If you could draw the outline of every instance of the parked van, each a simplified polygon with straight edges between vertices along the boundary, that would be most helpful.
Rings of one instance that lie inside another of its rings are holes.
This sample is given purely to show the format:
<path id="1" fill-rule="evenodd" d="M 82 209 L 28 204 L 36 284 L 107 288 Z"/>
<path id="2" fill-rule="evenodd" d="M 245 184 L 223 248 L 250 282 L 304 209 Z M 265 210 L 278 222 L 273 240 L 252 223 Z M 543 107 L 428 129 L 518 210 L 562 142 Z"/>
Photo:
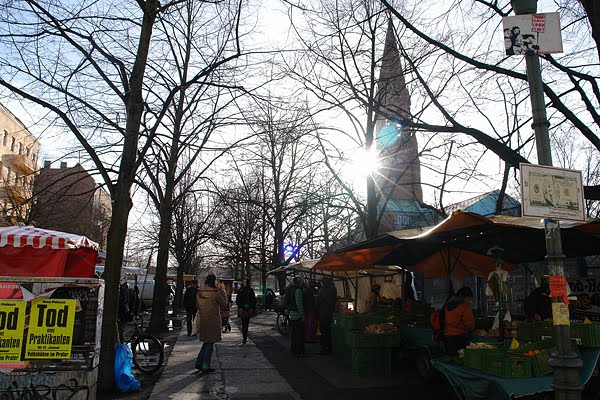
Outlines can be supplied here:
<path id="1" fill-rule="evenodd" d="M 145 309 L 151 308 L 154 294 L 155 280 L 151 277 L 146 280 L 137 280 L 137 286 L 142 306 Z M 169 282 L 167 288 L 168 289 L 167 298 L 167 305 L 171 305 L 174 299 L 175 291 L 175 285 Z M 136 280 L 127 280 L 130 287 L 135 289 L 136 284 Z"/>

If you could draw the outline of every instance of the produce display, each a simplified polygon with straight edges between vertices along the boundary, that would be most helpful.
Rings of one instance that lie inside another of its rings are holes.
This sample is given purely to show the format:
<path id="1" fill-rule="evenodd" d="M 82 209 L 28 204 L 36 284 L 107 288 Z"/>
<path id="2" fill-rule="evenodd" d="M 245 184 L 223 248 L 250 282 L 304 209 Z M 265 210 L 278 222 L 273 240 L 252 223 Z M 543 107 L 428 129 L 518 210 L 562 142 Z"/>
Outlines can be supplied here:
<path id="1" fill-rule="evenodd" d="M 376 324 L 367 325 L 364 330 L 368 333 L 375 334 L 395 334 L 399 333 L 397 328 L 393 323 L 387 322 L 388 323 Z"/>

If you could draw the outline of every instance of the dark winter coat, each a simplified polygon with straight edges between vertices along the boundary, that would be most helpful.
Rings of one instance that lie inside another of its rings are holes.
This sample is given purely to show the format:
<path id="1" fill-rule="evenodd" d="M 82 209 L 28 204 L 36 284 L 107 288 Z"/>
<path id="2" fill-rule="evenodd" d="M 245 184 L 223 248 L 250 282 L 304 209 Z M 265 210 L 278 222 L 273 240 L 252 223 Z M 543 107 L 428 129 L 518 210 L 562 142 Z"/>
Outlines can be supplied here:
<path id="1" fill-rule="evenodd" d="M 194 313 L 197 311 L 196 302 L 196 297 L 198 289 L 191 286 L 189 286 L 186 290 L 184 294 L 184 306 L 187 312 L 190 313 Z"/>
<path id="2" fill-rule="evenodd" d="M 336 310 L 337 298 L 337 291 L 333 283 L 329 280 L 325 280 L 323 283 L 323 287 L 319 289 L 316 299 L 317 317 L 320 320 L 327 320 L 332 318 L 333 314 Z"/>
<path id="3" fill-rule="evenodd" d="M 236 300 L 236 304 L 239 310 L 249 311 L 251 309 L 255 309 L 256 305 L 256 297 L 254 292 L 252 288 L 248 287 L 241 287 L 237 294 Z"/>

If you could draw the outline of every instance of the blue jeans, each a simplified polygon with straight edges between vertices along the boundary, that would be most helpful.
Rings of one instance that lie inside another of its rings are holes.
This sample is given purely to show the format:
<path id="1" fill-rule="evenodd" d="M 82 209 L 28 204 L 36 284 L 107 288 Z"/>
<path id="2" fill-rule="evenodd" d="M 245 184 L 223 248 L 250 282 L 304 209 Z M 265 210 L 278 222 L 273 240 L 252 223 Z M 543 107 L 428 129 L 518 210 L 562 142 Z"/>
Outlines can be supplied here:
<path id="1" fill-rule="evenodd" d="M 200 351 L 197 357 L 195 367 L 204 371 L 208 370 L 210 368 L 210 364 L 213 351 L 214 343 L 203 343 Z"/>

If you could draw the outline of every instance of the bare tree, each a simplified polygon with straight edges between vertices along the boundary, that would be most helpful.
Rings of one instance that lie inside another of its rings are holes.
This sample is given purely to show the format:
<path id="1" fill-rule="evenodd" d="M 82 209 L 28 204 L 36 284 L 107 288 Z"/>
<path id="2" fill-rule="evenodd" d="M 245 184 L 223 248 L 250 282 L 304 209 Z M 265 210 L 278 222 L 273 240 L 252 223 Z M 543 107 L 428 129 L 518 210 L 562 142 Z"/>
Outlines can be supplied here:
<path id="1" fill-rule="evenodd" d="M 522 60 L 510 59 L 504 55 L 500 42 L 497 47 L 489 41 L 495 36 L 488 34 L 498 27 L 502 16 L 510 11 L 509 2 L 453 2 L 444 10 L 427 2 L 411 3 L 410 8 L 400 8 L 387 1 L 357 1 L 349 0 L 331 5 L 326 2 L 299 5 L 292 4 L 290 14 L 302 46 L 295 58 L 286 58 L 289 73 L 304 85 L 307 95 L 316 105 L 315 119 L 323 120 L 322 114 L 336 110 L 347 117 L 346 128 L 320 122 L 321 132 L 340 130 L 359 147 L 369 150 L 380 132 L 374 122 L 380 117 L 397 124 L 401 130 L 414 132 L 420 135 L 419 159 L 429 175 L 434 174 L 438 178 L 421 183 L 433 187 L 439 199 L 433 207 L 423 203 L 421 207 L 443 216 L 443 196 L 453 190 L 451 186 L 462 188 L 493 182 L 506 191 L 511 176 L 510 171 L 533 155 L 533 136 L 527 127 L 531 120 L 527 98 L 528 92 Z M 575 128 L 583 140 L 589 141 L 596 149 L 600 148 L 596 129 L 590 129 L 589 121 L 597 121 L 597 83 L 591 71 L 595 68 L 592 63 L 576 64 L 577 56 L 565 56 L 560 61 L 548 55 L 549 68 L 564 76 L 543 87 L 552 107 L 551 120 L 554 132 Z M 384 76 L 376 76 L 386 58 L 382 54 L 385 32 L 394 34 L 400 56 L 397 64 L 402 66 L 401 71 L 384 79 L 403 78 L 405 89 L 410 93 L 410 102 L 391 105 L 380 98 L 377 92 Z M 387 193 L 368 182 L 366 208 L 348 187 L 348 192 L 368 236 L 373 234 L 385 210 Z M 322 135 L 321 142 L 328 166 L 341 185 L 346 185 L 336 163 L 348 157 L 330 135 Z M 500 183 L 494 173 L 478 166 L 491 160 L 490 151 L 509 166 L 499 169 Z M 469 22 L 458 26 L 453 21 L 458 20 Z M 451 141 L 455 145 L 450 154 L 448 145 Z M 389 20 L 390 12 L 393 26 L 385 27 Z M 379 205 L 378 215 L 373 211 Z"/>
<path id="2" fill-rule="evenodd" d="M 105 276 L 107 284 L 102 329 L 99 386 L 104 391 L 113 389 L 113 378 L 116 316 L 119 282 L 129 213 L 132 203 L 130 192 L 138 169 L 152 143 L 172 98 L 179 92 L 180 87 L 173 88 L 162 102 L 155 100 L 144 87 L 151 55 L 152 37 L 157 19 L 181 1 L 175 0 L 162 4 L 157 0 L 144 0 L 135 2 L 114 4 L 109 1 L 85 1 L 77 3 L 56 1 L 18 0 L 3 4 L 0 23 L 0 45 L 3 49 L 0 65 L 0 84 L 16 97 L 48 109 L 56 118 L 51 125 L 72 132 L 88 154 L 102 178 L 111 196 L 112 212 L 108 238 Z M 199 82 L 220 66 L 239 56 L 239 50 L 235 26 L 230 41 L 231 53 L 191 75 L 184 86 L 189 86 Z M 148 109 L 150 117 L 143 130 L 142 118 Z M 162 61 L 159 57 L 152 70 L 159 71 Z"/>
<path id="3" fill-rule="evenodd" d="M 139 185 L 147 191 L 158 212 L 160 220 L 154 294 L 150 328 L 154 330 L 166 330 L 167 271 L 173 209 L 217 158 L 227 150 L 226 146 L 219 152 L 210 141 L 215 131 L 223 124 L 222 110 L 236 97 L 231 92 L 237 89 L 231 82 L 235 81 L 233 70 L 227 71 L 223 68 L 205 74 L 197 84 L 190 87 L 188 81 L 196 71 L 210 70 L 212 65 L 219 63 L 229 45 L 229 40 L 235 32 L 238 16 L 237 5 L 225 2 L 207 3 L 185 0 L 170 9 L 160 21 L 155 48 L 164 47 L 164 58 L 169 63 L 161 64 L 149 90 L 170 103 L 164 117 L 161 129 L 143 162 L 144 167 Z M 196 171 L 194 177 L 187 182 L 188 188 L 181 187 L 184 177 L 189 177 L 190 171 Z M 179 196 L 175 196 L 175 186 L 180 186 Z M 177 91 L 175 95 L 171 95 L 174 87 Z"/>

